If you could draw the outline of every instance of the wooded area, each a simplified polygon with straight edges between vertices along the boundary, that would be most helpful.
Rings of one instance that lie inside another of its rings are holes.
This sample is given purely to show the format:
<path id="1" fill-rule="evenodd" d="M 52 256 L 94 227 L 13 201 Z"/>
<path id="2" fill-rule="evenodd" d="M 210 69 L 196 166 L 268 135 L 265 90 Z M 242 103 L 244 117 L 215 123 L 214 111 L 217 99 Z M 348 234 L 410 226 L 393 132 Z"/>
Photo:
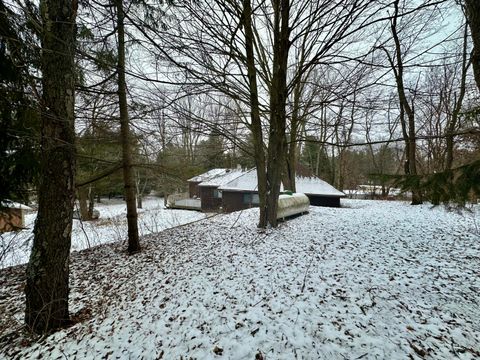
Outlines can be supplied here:
<path id="1" fill-rule="evenodd" d="M 102 1 L 41 0 L 39 5 L 28 0 L 0 0 L 0 154 L 0 200 L 38 201 L 34 244 L 27 272 L 25 323 L 35 332 L 47 332 L 69 323 L 68 294 L 70 239 L 75 197 L 79 201 L 81 217 L 86 220 L 93 218 L 93 203 L 101 196 L 124 196 L 127 206 L 129 254 L 141 251 L 137 221 L 137 207 L 142 208 L 142 196 L 154 191 L 165 196 L 185 188 L 185 179 L 213 168 L 256 168 L 260 209 L 258 227 L 277 227 L 277 205 L 282 181 L 285 188 L 295 192 L 295 171 L 297 162 L 341 190 L 353 189 L 362 184 L 380 185 L 384 196 L 394 185 L 412 193 L 411 204 L 476 201 L 480 192 L 480 5 L 474 0 L 313 1 L 309 0 L 129 1 Z"/>

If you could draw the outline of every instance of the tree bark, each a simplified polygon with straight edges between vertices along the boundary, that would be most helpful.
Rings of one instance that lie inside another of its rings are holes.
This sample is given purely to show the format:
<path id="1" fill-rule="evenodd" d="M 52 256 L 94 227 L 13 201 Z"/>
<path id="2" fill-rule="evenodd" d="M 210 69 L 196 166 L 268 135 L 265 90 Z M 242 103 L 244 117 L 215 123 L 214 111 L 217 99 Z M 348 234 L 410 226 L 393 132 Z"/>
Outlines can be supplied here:
<path id="1" fill-rule="evenodd" d="M 298 131 L 301 119 L 300 118 L 300 100 L 303 86 L 303 82 L 298 82 L 295 87 L 293 97 L 293 108 L 290 125 L 290 138 L 287 144 L 287 149 L 283 181 L 284 188 L 293 191 L 291 192 L 296 192 L 296 172 L 297 150 Z"/>
<path id="2" fill-rule="evenodd" d="M 80 216 L 81 220 L 87 221 L 92 219 L 89 216 L 89 211 L 87 202 L 87 198 L 88 194 L 87 193 L 87 189 L 84 187 L 79 187 L 77 190 L 79 206 Z"/>
<path id="3" fill-rule="evenodd" d="M 269 141 L 267 157 L 267 221 L 272 227 L 276 227 L 278 222 L 277 220 L 278 200 L 282 177 L 282 173 L 286 149 L 285 142 L 286 118 L 287 80 L 287 67 L 289 47 L 289 17 L 290 7 L 289 0 L 273 0 L 274 21 L 273 26 L 273 66 L 272 81 L 270 91 L 270 118 Z"/>
<path id="4" fill-rule="evenodd" d="M 472 63 L 474 75 L 477 86 L 480 91 L 480 2 L 477 0 L 465 0 L 465 6 L 466 14 L 470 28 L 471 32 L 471 36 L 473 41 L 474 47 L 472 57 Z"/>
<path id="5" fill-rule="evenodd" d="M 261 122 L 258 95 L 257 78 L 257 74 L 255 66 L 255 59 L 253 42 L 254 38 L 252 27 L 252 12 L 250 0 L 243 0 L 243 18 L 245 33 L 247 72 L 249 83 L 250 97 L 249 95 L 250 105 L 251 127 L 254 145 L 255 160 L 258 184 L 259 204 L 260 213 L 258 227 L 266 227 L 267 223 L 267 218 L 266 213 L 267 206 L 266 202 L 267 186 L 265 154 Z"/>
<path id="6" fill-rule="evenodd" d="M 127 208 L 128 244 L 128 253 L 134 253 L 140 251 L 140 247 L 138 231 L 135 189 L 135 184 L 132 166 L 132 155 L 130 130 L 126 90 L 125 65 L 125 42 L 124 19 L 124 12 L 122 0 L 116 0 L 117 20 L 118 50 L 118 62 L 117 66 L 118 88 L 121 134 L 123 170 L 124 184 L 124 190 Z"/>
<path id="7" fill-rule="evenodd" d="M 74 59 L 76 36 L 76 27 L 75 22 L 78 2 L 69 0 L 42 0 L 40 4 L 43 28 L 42 47 L 42 73 L 43 77 L 42 108 L 41 168 L 40 173 L 38 214 L 35 225 L 33 246 L 27 268 L 25 293 L 26 299 L 25 320 L 28 327 L 35 332 L 42 333 L 58 328 L 69 321 L 68 299 L 69 291 L 69 259 L 71 240 L 72 221 L 75 193 L 74 179 L 75 175 L 74 88 L 75 83 L 74 66 Z"/>
<path id="8" fill-rule="evenodd" d="M 88 197 L 89 201 L 88 206 L 88 216 L 91 220 L 93 218 L 94 202 L 94 192 L 92 187 L 91 185 L 89 186 Z"/>

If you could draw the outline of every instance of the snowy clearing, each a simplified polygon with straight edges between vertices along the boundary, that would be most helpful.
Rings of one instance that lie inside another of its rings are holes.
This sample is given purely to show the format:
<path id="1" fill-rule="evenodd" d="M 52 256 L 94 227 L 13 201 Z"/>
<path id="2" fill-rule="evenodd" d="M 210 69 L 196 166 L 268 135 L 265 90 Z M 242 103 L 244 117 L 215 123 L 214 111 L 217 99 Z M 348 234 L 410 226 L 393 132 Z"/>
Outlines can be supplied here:
<path id="1" fill-rule="evenodd" d="M 124 201 L 115 199 L 102 199 L 102 204 L 95 204 L 95 209 L 100 210 L 100 220 L 85 222 L 73 220 L 71 251 L 78 251 L 102 244 L 118 241 L 125 241 L 127 237 L 126 206 Z M 139 219 L 139 232 L 141 236 L 162 231 L 162 230 L 205 218 L 205 214 L 191 211 L 165 209 L 163 198 L 148 197 L 143 202 L 143 209 L 138 209 Z M 25 215 L 25 230 L 18 232 L 0 233 L 0 268 L 22 264 L 28 262 L 32 244 L 34 223 L 37 213 L 33 212 Z"/>
<path id="2" fill-rule="evenodd" d="M 400 202 L 344 200 L 344 208 L 310 208 L 310 213 L 280 224 L 278 229 L 260 231 L 256 229 L 257 209 L 213 217 L 190 225 L 171 229 L 142 238 L 143 252 L 134 256 L 127 256 L 121 243 L 113 243 L 72 254 L 70 310 L 79 321 L 74 325 L 42 339 L 33 340 L 22 330 L 24 265 L 0 271 L 0 354 L 9 358 L 90 359 L 107 358 L 222 359 L 421 359 L 471 359 L 480 357 L 480 257 L 479 206 L 461 214 L 425 205 L 413 207 Z"/>

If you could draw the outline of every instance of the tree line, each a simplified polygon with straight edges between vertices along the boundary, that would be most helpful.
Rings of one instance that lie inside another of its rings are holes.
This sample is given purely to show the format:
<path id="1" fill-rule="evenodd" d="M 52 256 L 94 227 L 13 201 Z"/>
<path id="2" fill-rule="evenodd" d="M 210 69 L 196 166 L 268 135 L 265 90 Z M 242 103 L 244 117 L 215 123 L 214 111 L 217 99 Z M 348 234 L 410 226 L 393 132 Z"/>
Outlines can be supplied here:
<path id="1" fill-rule="evenodd" d="M 0 135 L 1 164 L 0 199 L 18 196 L 34 183 L 38 190 L 38 215 L 34 230 L 34 241 L 27 272 L 25 323 L 35 332 L 46 332 L 69 322 L 68 299 L 68 269 L 73 211 L 76 195 L 82 204 L 106 178 L 121 171 L 123 191 L 127 205 L 128 251 L 131 255 L 141 250 L 137 224 L 137 201 L 145 187 L 140 180 L 152 172 L 158 181 L 182 177 L 201 168 L 242 165 L 256 167 L 260 208 L 258 226 L 277 226 L 276 212 L 281 183 L 295 192 L 295 166 L 300 161 L 341 189 L 355 185 L 370 171 L 383 185 L 397 175 L 412 192 L 412 204 L 419 204 L 430 193 L 425 184 L 435 189 L 434 202 L 447 199 L 453 184 L 461 186 L 463 196 L 470 194 L 478 175 L 478 90 L 480 86 L 480 7 L 475 0 L 312 1 L 308 0 L 227 0 L 171 2 L 41 0 L 39 5 L 28 0 L 0 1 L 1 122 L 6 131 Z M 189 172 L 179 171 L 180 164 L 188 164 Z M 364 162 L 371 162 L 362 170 L 355 170 Z"/>

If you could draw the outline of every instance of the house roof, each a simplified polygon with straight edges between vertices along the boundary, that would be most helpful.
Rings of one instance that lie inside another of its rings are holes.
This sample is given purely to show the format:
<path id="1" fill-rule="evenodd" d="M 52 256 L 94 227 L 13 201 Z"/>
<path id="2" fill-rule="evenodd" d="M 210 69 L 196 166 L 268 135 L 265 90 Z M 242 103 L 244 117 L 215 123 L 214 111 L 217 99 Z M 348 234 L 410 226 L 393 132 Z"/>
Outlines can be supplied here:
<path id="1" fill-rule="evenodd" d="M 345 197 L 344 193 L 336 189 L 331 185 L 317 177 L 313 176 L 296 176 L 296 193 L 303 193 L 311 195 L 319 195 L 337 197 Z M 219 186 L 219 190 L 234 191 L 258 191 L 258 184 L 256 170 L 252 169 L 242 175 L 223 185 Z M 281 190 L 284 190 L 282 183 Z"/>
<path id="2" fill-rule="evenodd" d="M 234 179 L 227 183 L 223 184 L 219 187 L 219 190 L 243 191 L 258 191 L 258 182 L 257 178 L 256 169 L 254 168 L 245 172 L 240 176 Z"/>
<path id="3" fill-rule="evenodd" d="M 228 183 L 245 174 L 245 171 L 244 171 L 240 169 L 226 169 L 226 172 L 220 175 L 216 176 L 213 177 L 208 180 L 204 181 L 199 184 L 199 186 L 204 187 L 209 187 L 207 186 L 213 187 L 217 187 L 222 186 Z"/>
<path id="4" fill-rule="evenodd" d="M 186 181 L 191 182 L 202 182 L 207 181 L 221 175 L 225 174 L 230 169 L 220 168 L 214 168 L 204 173 L 191 178 Z"/>
<path id="5" fill-rule="evenodd" d="M 0 208 L 7 208 L 14 209 L 29 210 L 33 210 L 32 208 L 26 205 L 19 203 L 11 201 L 7 199 L 6 201 L 0 202 Z"/>
<path id="6" fill-rule="evenodd" d="M 303 177 L 297 176 L 295 180 L 296 184 L 296 192 L 303 193 L 313 195 L 318 195 L 339 197 L 343 197 L 346 195 L 323 180 L 317 177 Z"/>

